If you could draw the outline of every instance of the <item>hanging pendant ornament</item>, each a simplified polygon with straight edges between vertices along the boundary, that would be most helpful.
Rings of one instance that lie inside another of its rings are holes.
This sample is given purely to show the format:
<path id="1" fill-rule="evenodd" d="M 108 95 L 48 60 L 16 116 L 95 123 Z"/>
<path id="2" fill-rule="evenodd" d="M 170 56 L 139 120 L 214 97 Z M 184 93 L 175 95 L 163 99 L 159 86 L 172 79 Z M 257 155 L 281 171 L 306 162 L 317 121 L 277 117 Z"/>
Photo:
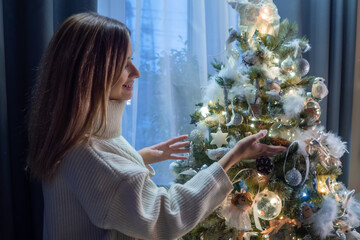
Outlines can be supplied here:
<path id="1" fill-rule="evenodd" d="M 297 66 L 298 70 L 300 73 L 302 77 L 308 74 L 308 73 L 310 69 L 310 65 L 308 61 L 306 59 L 302 58 L 298 60 L 297 61 Z"/>
<path id="2" fill-rule="evenodd" d="M 286 163 L 288 156 L 290 148 L 295 144 L 298 144 L 298 140 L 291 143 L 291 144 L 288 148 L 286 153 L 283 167 L 283 171 L 284 177 L 287 183 L 288 184 L 293 187 L 304 184 L 306 179 L 307 179 L 310 166 L 310 163 L 309 158 L 305 150 L 300 147 L 299 146 L 297 152 L 295 153 L 299 153 L 304 157 L 305 161 L 306 170 L 305 172 L 305 176 L 303 179 L 301 174 L 296 168 L 296 158 L 294 158 L 294 162 L 293 167 L 292 169 L 286 172 Z"/>
<path id="3" fill-rule="evenodd" d="M 328 89 L 326 85 L 325 84 L 325 79 L 323 78 L 317 77 L 319 78 L 315 78 L 315 79 L 312 86 L 312 96 L 317 99 L 321 100 L 328 95 Z"/>
<path id="4" fill-rule="evenodd" d="M 211 135 L 213 139 L 211 142 L 211 144 L 213 144 L 217 146 L 219 148 L 223 145 L 228 144 L 228 143 L 226 139 L 228 135 L 228 133 L 223 133 L 221 129 L 220 124 L 219 126 L 216 133 L 211 133 Z"/>
<path id="5" fill-rule="evenodd" d="M 274 163 L 273 162 L 270 158 L 266 157 L 260 157 L 256 159 L 256 168 L 258 172 L 264 175 L 268 175 L 269 174 L 273 171 L 274 167 Z"/>
<path id="6" fill-rule="evenodd" d="M 287 57 L 281 64 L 281 69 L 285 72 L 289 72 L 293 70 L 294 68 L 294 61 L 289 57 Z"/>
<path id="7" fill-rule="evenodd" d="M 207 149 L 206 152 L 205 152 L 208 157 L 212 160 L 217 161 L 221 159 L 226 153 L 230 151 L 230 148 L 226 148 L 222 147 L 221 148 L 213 149 Z"/>
<path id="8" fill-rule="evenodd" d="M 258 216 L 258 217 L 264 220 L 271 220 L 275 218 L 280 214 L 282 207 L 282 202 L 279 196 L 275 193 L 266 189 L 265 190 L 257 194 L 254 200 L 254 213 L 255 215 L 255 211 Z"/>
<path id="9" fill-rule="evenodd" d="M 242 124 L 243 120 L 243 118 L 241 114 L 237 113 L 236 114 L 234 110 L 233 99 L 231 102 L 232 109 L 232 113 L 231 120 L 225 125 L 229 127 L 229 126 L 233 126 L 233 125 L 237 126 L 241 124 Z"/>

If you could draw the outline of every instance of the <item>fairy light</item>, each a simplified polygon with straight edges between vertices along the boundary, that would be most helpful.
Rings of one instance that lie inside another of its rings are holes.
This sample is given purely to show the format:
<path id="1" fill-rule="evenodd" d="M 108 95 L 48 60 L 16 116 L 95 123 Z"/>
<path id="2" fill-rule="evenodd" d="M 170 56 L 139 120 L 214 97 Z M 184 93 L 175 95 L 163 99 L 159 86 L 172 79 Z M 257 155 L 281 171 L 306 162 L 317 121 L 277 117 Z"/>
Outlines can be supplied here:
<path id="1" fill-rule="evenodd" d="M 296 95 L 296 91 L 293 89 L 291 89 L 288 91 L 288 95 Z"/>
<path id="2" fill-rule="evenodd" d="M 226 112 L 224 111 L 223 110 L 222 115 L 226 115 Z"/>
<path id="3" fill-rule="evenodd" d="M 206 115 L 209 114 L 209 110 L 207 106 L 203 106 L 205 107 L 200 108 L 200 110 L 199 110 L 202 116 L 204 117 L 208 116 Z"/>
<path id="4" fill-rule="evenodd" d="M 131 99 L 130 99 L 126 101 L 126 105 L 131 105 Z"/>
<path id="5" fill-rule="evenodd" d="M 266 7 L 261 8 L 260 13 L 260 17 L 265 20 L 268 20 L 270 16 L 271 12 L 269 8 L 270 7 L 264 6 Z"/>
<path id="6" fill-rule="evenodd" d="M 253 128 L 256 126 L 254 124 L 250 124 L 250 127 Z"/>
<path id="7" fill-rule="evenodd" d="M 278 64 L 280 62 L 279 58 L 275 58 L 274 61 L 274 63 Z"/>
<path id="8" fill-rule="evenodd" d="M 295 72 L 291 71 L 293 72 L 290 72 L 290 76 L 293 77 L 296 75 Z"/>

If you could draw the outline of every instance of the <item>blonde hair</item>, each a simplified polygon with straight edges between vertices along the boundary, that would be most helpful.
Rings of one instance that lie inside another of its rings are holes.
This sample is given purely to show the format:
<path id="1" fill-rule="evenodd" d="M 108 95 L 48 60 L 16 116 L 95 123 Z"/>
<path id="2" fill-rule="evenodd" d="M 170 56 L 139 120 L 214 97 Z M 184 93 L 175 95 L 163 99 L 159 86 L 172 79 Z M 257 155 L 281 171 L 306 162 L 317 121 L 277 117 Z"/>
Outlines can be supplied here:
<path id="1" fill-rule="evenodd" d="M 62 23 L 53 36 L 41 60 L 38 73 L 38 78 L 33 92 L 28 124 L 29 148 L 27 162 L 32 175 L 39 179 L 48 180 L 52 178 L 58 165 L 66 153 L 73 147 L 87 140 L 92 134 L 96 134 L 106 124 L 107 106 L 111 88 L 115 79 L 119 77 L 124 68 L 126 56 L 128 49 L 130 32 L 124 24 L 115 20 L 93 13 L 82 13 L 71 16 Z M 100 115 L 100 124 L 97 129 L 94 129 L 95 124 Z"/>

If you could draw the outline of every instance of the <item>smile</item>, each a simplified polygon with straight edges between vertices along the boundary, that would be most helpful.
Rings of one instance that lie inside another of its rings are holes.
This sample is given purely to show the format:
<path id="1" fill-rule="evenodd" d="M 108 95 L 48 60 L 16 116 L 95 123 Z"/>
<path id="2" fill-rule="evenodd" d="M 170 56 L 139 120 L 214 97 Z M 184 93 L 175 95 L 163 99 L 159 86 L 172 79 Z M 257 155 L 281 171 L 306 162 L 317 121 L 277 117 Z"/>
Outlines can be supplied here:
<path id="1" fill-rule="evenodd" d="M 133 85 L 125 84 L 121 86 L 127 90 L 132 90 L 133 89 Z"/>

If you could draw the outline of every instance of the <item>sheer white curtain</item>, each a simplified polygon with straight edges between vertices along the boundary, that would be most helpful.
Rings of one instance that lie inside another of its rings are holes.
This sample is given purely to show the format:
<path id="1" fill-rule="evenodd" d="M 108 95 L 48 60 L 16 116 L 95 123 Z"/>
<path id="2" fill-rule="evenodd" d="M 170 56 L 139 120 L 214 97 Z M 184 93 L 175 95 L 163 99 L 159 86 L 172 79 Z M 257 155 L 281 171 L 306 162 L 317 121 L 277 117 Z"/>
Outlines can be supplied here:
<path id="1" fill-rule="evenodd" d="M 190 123 L 190 114 L 194 112 L 196 103 L 200 102 L 203 88 L 207 85 L 208 74 L 214 73 L 210 63 L 215 59 L 221 60 L 225 57 L 224 48 L 229 26 L 236 27 L 236 12 L 229 7 L 226 1 L 184 0 L 169 1 L 165 0 L 100 0 L 98 4 L 98 13 L 117 19 L 125 23 L 132 32 L 131 36 L 134 54 L 134 61 L 141 73 L 141 77 L 136 81 L 133 98 L 128 104 L 125 110 L 123 122 L 123 136 L 137 149 L 152 145 L 178 135 L 190 133 L 193 127 Z M 154 164 L 156 172 L 154 180 L 157 184 L 168 185 L 173 179 L 168 167 L 171 161 Z"/>

